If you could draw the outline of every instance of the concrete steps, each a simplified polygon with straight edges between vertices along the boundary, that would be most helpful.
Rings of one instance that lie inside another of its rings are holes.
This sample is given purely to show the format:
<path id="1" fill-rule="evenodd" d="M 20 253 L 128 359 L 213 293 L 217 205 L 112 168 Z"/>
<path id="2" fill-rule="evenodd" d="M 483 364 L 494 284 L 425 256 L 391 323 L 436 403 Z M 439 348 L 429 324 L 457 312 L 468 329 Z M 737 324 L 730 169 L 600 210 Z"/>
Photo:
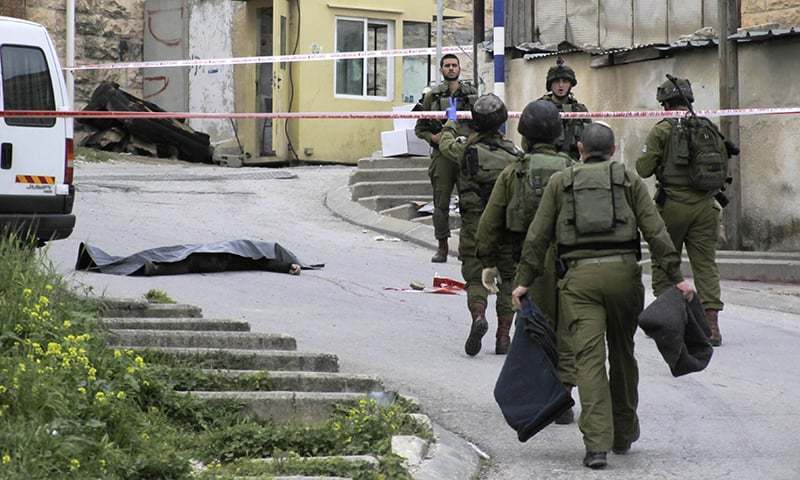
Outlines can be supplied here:
<path id="1" fill-rule="evenodd" d="M 396 207 L 406 205 L 412 202 L 421 202 L 428 203 L 433 201 L 433 197 L 431 193 L 430 195 L 376 195 L 364 197 L 358 199 L 359 204 L 371 210 L 381 212 Z"/>
<path id="2" fill-rule="evenodd" d="M 451 213 L 449 217 L 449 224 L 452 235 L 452 230 L 460 229 L 461 223 L 461 219 L 460 215 Z M 425 216 L 421 216 L 414 218 L 409 219 L 415 223 L 432 226 L 433 224 L 433 217 L 429 215 Z"/>
<path id="3" fill-rule="evenodd" d="M 367 393 L 375 391 L 383 391 L 384 387 L 380 378 L 370 375 L 364 375 L 340 373 L 293 371 L 272 371 L 266 373 L 270 389 L 274 391 L 319 392 Z M 258 371 L 246 370 L 231 370 L 207 369 L 206 372 L 231 377 L 251 375 Z"/>
<path id="4" fill-rule="evenodd" d="M 426 168 L 380 168 L 358 169 L 351 174 L 349 180 L 349 185 L 364 182 L 395 181 L 429 181 L 427 166 Z"/>
<path id="5" fill-rule="evenodd" d="M 103 318 L 103 323 L 110 329 L 150 330 L 171 331 L 210 331 L 250 332 L 250 326 L 248 322 L 241 320 L 215 319 L 191 318 Z"/>
<path id="6" fill-rule="evenodd" d="M 218 331 L 214 332 L 198 331 L 126 329 L 111 329 L 108 343 L 113 346 L 140 347 L 202 348 L 211 348 L 249 350 L 296 350 L 296 341 L 293 337 L 277 334 L 270 334 L 246 332 L 238 332 Z"/>
<path id="7" fill-rule="evenodd" d="M 400 195 L 419 196 L 433 196 L 433 191 L 430 181 L 426 180 L 421 180 L 417 181 L 386 181 L 362 182 L 351 185 L 351 197 L 354 202 L 361 198 L 372 196 Z"/>
<path id="8" fill-rule="evenodd" d="M 132 318 L 198 318 L 202 317 L 202 310 L 198 307 L 190 305 L 174 304 L 148 304 L 145 302 L 134 302 L 128 303 L 120 302 L 120 303 L 108 306 L 103 310 L 104 317 L 117 318 L 121 317 Z"/>
<path id="9" fill-rule="evenodd" d="M 147 347 L 130 347 L 134 350 L 145 352 L 151 351 L 170 355 L 182 360 L 190 360 L 203 368 L 242 370 L 295 371 L 339 372 L 338 356 L 331 354 L 273 350 L 252 350 L 201 348 Z"/>
<path id="10" fill-rule="evenodd" d="M 427 170 L 431 161 L 430 157 L 418 157 L 410 156 L 408 157 L 373 157 L 360 159 L 357 164 L 358 170 L 367 169 L 386 169 L 409 168 L 423 168 Z"/>

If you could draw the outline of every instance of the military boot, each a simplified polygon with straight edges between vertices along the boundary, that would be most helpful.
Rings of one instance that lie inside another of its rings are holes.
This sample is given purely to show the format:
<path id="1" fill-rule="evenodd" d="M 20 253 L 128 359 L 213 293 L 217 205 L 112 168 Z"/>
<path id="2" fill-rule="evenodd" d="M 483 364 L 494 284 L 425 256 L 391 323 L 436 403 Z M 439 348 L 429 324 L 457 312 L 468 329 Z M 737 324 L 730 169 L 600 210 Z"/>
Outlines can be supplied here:
<path id="1" fill-rule="evenodd" d="M 707 309 L 705 312 L 705 317 L 711 334 L 709 338 L 709 341 L 711 345 L 716 347 L 721 345 L 722 341 L 721 335 L 718 322 L 718 310 Z"/>
<path id="2" fill-rule="evenodd" d="M 446 263 L 449 251 L 449 247 L 447 238 L 438 240 L 438 248 L 435 254 L 431 259 L 431 262 L 436 263 Z"/>
<path id="3" fill-rule="evenodd" d="M 472 319 L 472 322 L 469 334 L 465 344 L 465 351 L 468 356 L 475 356 L 480 352 L 482 344 L 481 343 L 483 336 L 488 332 L 488 323 L 485 317 L 486 303 L 474 302 L 469 307 Z"/>
<path id="4" fill-rule="evenodd" d="M 508 353 L 511 341 L 509 333 L 513 320 L 513 314 L 498 316 L 498 322 L 496 334 L 496 340 L 495 353 L 499 355 L 504 355 Z"/>

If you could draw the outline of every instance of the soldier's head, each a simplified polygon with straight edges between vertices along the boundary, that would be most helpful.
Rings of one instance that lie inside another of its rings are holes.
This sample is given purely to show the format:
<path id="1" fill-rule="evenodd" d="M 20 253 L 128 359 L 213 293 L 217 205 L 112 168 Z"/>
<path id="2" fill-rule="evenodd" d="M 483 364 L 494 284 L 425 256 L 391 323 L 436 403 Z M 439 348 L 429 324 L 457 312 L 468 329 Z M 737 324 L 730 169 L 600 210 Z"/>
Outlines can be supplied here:
<path id="1" fill-rule="evenodd" d="M 551 67 L 548 71 L 546 82 L 546 89 L 554 94 L 556 97 L 561 98 L 568 96 L 572 88 L 577 85 L 577 80 L 576 75 L 573 69 L 566 65 L 564 60 L 561 56 L 557 56 L 556 66 Z"/>
<path id="2" fill-rule="evenodd" d="M 694 102 L 694 97 L 690 81 L 686 79 L 668 76 L 668 79 L 659 86 L 657 90 L 657 101 L 667 110 L 688 109 L 689 105 Z"/>
<path id="3" fill-rule="evenodd" d="M 582 133 L 580 141 L 577 143 L 582 162 L 591 157 L 598 157 L 608 159 L 615 153 L 615 137 L 613 131 L 609 125 L 603 122 L 594 122 L 585 127 Z"/>
<path id="4" fill-rule="evenodd" d="M 560 118 L 558 109 L 552 102 L 544 100 L 538 100 L 527 104 L 522 113 L 518 125 L 518 132 L 528 141 L 529 147 L 537 143 L 548 143 L 552 144 L 563 132 L 563 126 Z"/>
<path id="5" fill-rule="evenodd" d="M 460 73 L 460 63 L 458 57 L 453 54 L 444 54 L 440 61 L 440 71 L 444 79 L 448 81 L 453 81 L 458 80 Z"/>
<path id="6" fill-rule="evenodd" d="M 480 96 L 474 103 L 471 109 L 472 117 L 472 127 L 479 132 L 488 132 L 497 130 L 507 120 L 508 116 L 507 108 L 501 99 L 492 93 Z"/>

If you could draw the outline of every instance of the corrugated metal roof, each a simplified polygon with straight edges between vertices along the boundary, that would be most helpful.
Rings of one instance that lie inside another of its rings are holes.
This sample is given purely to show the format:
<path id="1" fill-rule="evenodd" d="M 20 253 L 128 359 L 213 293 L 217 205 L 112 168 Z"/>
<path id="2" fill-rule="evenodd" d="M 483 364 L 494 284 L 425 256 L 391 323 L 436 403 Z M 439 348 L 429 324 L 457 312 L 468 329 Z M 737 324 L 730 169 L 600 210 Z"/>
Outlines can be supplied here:
<path id="1" fill-rule="evenodd" d="M 752 42 L 763 41 L 778 37 L 782 37 L 800 35 L 800 27 L 792 27 L 788 28 L 773 28 L 761 30 L 744 30 L 729 36 L 728 39 L 735 39 L 741 42 Z"/>

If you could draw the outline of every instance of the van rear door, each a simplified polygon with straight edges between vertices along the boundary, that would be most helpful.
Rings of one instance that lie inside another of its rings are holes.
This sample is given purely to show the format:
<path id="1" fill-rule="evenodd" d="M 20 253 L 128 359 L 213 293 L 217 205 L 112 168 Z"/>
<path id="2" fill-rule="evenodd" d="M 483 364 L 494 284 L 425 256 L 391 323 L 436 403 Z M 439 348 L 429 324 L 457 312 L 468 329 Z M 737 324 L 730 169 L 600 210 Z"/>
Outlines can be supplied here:
<path id="1" fill-rule="evenodd" d="M 64 194 L 65 159 L 69 120 L 62 118 L 6 117 L 0 120 L 0 195 L 51 196 L 57 193 Z M 52 45 L 43 27 L 35 28 L 23 23 L 9 22 L 4 24 L 0 36 L 0 75 L 2 82 L 0 93 L 3 110 L 41 110 L 54 111 L 66 104 L 65 92 Z"/>

